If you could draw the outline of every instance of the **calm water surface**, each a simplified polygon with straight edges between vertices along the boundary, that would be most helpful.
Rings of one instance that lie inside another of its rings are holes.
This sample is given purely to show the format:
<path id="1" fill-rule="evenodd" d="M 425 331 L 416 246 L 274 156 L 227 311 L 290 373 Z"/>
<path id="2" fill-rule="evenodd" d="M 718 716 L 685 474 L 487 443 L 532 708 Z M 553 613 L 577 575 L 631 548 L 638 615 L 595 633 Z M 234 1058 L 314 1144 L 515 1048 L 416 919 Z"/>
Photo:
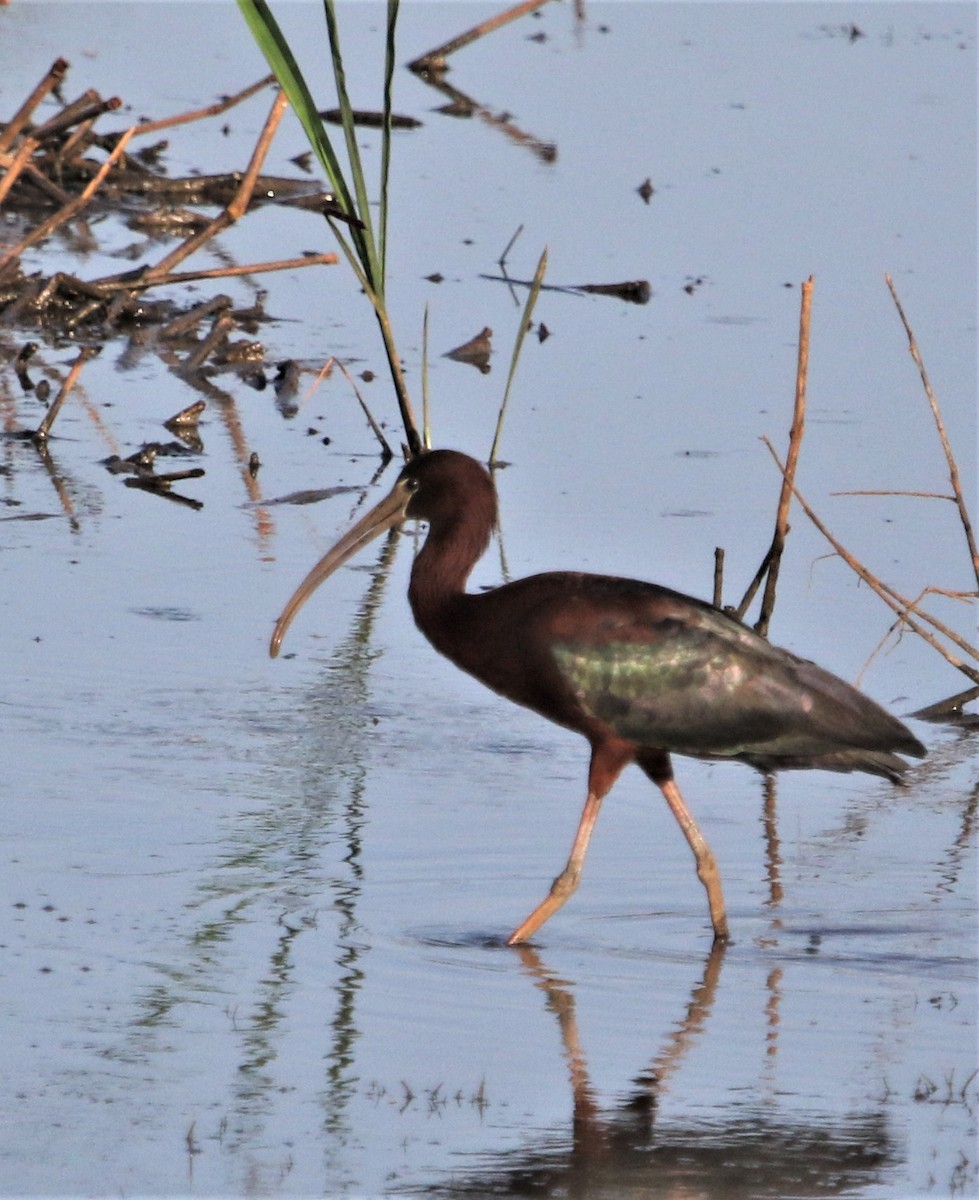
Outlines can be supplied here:
<path id="1" fill-rule="evenodd" d="M 977 1194 L 975 735 L 914 721 L 931 754 L 898 790 L 876 780 L 819 774 L 782 776 L 770 793 L 749 769 L 678 761 L 677 776 L 721 864 L 735 944 L 712 955 L 704 896 L 674 822 L 639 772 L 626 774 L 605 806 L 580 892 L 526 950 L 500 944 L 564 862 L 584 795 L 586 750 L 581 740 L 499 701 L 436 657 L 412 626 L 404 598 L 412 539 L 374 548 L 329 583 L 290 631 L 283 660 L 267 659 L 267 636 L 284 599 L 364 498 L 377 498 L 375 447 L 339 374 L 289 418 L 234 376 L 218 378 L 201 427 L 205 476 L 184 485 L 199 511 L 124 487 L 102 462 L 165 435 L 161 422 L 198 396 L 151 351 L 111 341 L 57 421 L 47 467 L 23 441 L 2 442 L 0 533 L 3 756 L 0 921 L 0 1192 L 6 1195 L 220 1195 L 943 1196 Z M 966 5 L 650 4 L 553 6 L 458 55 L 448 79 L 480 106 L 468 121 L 436 112 L 446 99 L 400 69 L 394 106 L 424 123 L 394 145 L 390 283 L 402 355 L 418 398 L 423 309 L 429 305 L 434 440 L 486 458 L 523 297 L 486 278 L 520 225 L 508 270 L 527 280 L 545 243 L 554 285 L 650 280 L 649 305 L 549 291 L 536 312 L 553 336 L 528 339 L 504 435 L 500 536 L 473 585 L 565 565 L 629 574 L 708 595 L 716 545 L 727 549 L 726 599 L 737 599 L 768 545 L 779 480 L 759 437 L 785 445 L 794 383 L 800 281 L 815 275 L 809 414 L 799 485 L 841 539 L 902 592 L 970 588 L 969 558 L 949 505 L 917 498 L 837 495 L 854 489 L 948 491 L 947 468 L 882 274 L 892 273 L 918 337 L 970 498 L 975 496 L 976 9 Z M 0 11 L 0 119 L 7 119 L 57 55 L 71 59 L 68 99 L 93 86 L 130 106 L 105 128 L 202 106 L 265 73 L 233 4 L 16 3 Z M 885 641 L 891 616 L 796 514 L 772 636 L 860 685 L 904 714 L 963 687 L 957 674 L 911 635 Z M 341 265 L 229 286 L 242 304 L 268 286 L 267 358 L 319 366 L 331 353 L 377 376 L 364 395 L 398 436 L 373 318 Z M 247 218 L 200 262 L 248 262 L 332 248 L 317 217 L 272 207 Z M 243 167 L 269 105 L 263 95 L 216 125 L 171 131 L 170 173 Z M 103 216 L 84 254 L 57 242 L 24 264 L 91 277 L 122 269 L 134 241 L 153 259 L 167 252 Z M 354 103 L 371 108 L 380 96 L 383 10 L 361 3 L 341 9 Z M 493 5 L 405 5 L 399 57 L 404 62 L 493 12 Z M 43 411 L 8 366 L 27 333 L 0 328 L 0 399 L 6 431 L 35 427 Z M 281 8 L 311 74 L 325 61 L 320 5 Z M 490 374 L 440 357 L 487 326 L 494 331 Z M 292 176 L 303 135 L 287 121 L 268 168 Z M 938 597 L 934 610 L 969 638 L 976 624 L 967 604 Z M 65 370 L 77 347 L 42 344 L 36 374 Z M 317 505 L 271 503 L 304 488 L 352 488 Z M 363 131 L 364 156 L 374 168 L 377 136 Z M 244 468 L 252 450 L 264 463 L 254 483 Z"/>

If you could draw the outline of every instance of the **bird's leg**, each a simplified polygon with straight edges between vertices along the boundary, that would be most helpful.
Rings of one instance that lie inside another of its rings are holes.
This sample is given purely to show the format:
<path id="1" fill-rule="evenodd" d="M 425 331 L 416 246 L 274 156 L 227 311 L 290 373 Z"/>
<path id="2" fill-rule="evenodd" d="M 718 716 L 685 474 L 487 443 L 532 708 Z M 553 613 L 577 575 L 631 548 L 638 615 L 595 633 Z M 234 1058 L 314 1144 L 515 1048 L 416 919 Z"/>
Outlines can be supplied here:
<path id="1" fill-rule="evenodd" d="M 603 799 L 624 767 L 633 758 L 632 749 L 626 744 L 604 742 L 593 746 L 589 775 L 588 794 L 565 870 L 553 881 L 548 895 L 508 938 L 508 945 L 526 941 L 558 910 L 577 889 L 589 842 Z"/>
<path id="2" fill-rule="evenodd" d="M 725 942 L 729 940 L 729 932 L 720 876 L 715 857 L 687 806 L 675 782 L 668 756 L 664 754 L 653 758 L 639 758 L 639 765 L 661 790 L 689 845 L 695 859 L 697 875 L 706 889 L 715 942 Z"/>
<path id="3" fill-rule="evenodd" d="M 697 873 L 707 892 L 709 906 L 715 941 L 725 942 L 729 940 L 729 933 L 720 875 L 714 855 L 687 807 L 673 778 L 659 784 L 660 788 L 676 819 L 695 857 Z"/>
<path id="4" fill-rule="evenodd" d="M 508 938 L 508 945 L 526 941 L 562 906 L 577 888 L 589 840 L 600 809 L 602 798 L 590 790 L 588 795 L 569 858 L 563 872 L 554 879 L 548 895 Z"/>

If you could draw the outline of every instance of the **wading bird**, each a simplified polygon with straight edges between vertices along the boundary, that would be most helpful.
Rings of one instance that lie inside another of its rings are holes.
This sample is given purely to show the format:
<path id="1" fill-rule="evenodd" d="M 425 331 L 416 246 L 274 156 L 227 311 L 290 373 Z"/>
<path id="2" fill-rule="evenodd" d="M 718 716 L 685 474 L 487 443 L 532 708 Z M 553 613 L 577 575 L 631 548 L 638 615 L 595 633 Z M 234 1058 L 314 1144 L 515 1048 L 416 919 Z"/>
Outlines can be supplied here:
<path id="1" fill-rule="evenodd" d="M 633 762 L 660 788 L 694 855 L 697 873 L 706 889 L 715 941 L 729 938 L 718 865 L 674 781 L 671 752 L 703 759 L 744 761 L 764 772 L 795 767 L 865 771 L 898 782 L 907 765 L 896 752 L 922 757 L 926 750 L 902 723 L 848 684 L 814 664 L 776 647 L 716 607 L 663 587 L 635 580 L 574 572 L 541 573 L 474 595 L 465 591 L 469 574 L 488 546 L 498 516 L 494 483 L 482 465 L 460 452 L 440 450 L 423 453 L 404 466 L 390 494 L 366 515 L 316 564 L 288 602 L 275 627 L 269 652 L 275 657 L 288 626 L 314 589 L 372 539 L 408 518 L 427 521 L 429 533 L 412 567 L 408 596 L 416 624 L 438 652 L 499 694 L 585 736 L 591 747 L 587 797 L 568 861 L 543 901 L 508 937 L 511 944 L 528 940 L 576 889 L 601 802 L 624 767 Z"/>

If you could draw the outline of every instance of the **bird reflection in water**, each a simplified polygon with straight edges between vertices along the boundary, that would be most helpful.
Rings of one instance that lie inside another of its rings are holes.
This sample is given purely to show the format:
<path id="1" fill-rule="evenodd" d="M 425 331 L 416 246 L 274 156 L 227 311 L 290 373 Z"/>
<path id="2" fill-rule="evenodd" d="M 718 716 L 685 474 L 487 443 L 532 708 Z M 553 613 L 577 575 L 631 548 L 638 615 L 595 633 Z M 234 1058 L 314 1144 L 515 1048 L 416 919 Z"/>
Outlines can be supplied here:
<path id="1" fill-rule="evenodd" d="M 723 1200 L 753 1196 L 841 1196 L 879 1181 L 882 1170 L 896 1158 L 882 1099 L 880 1106 L 849 1112 L 792 1109 L 780 1104 L 778 1091 L 753 1103 L 738 1086 L 736 1103 L 722 1104 L 723 1076 L 706 1115 L 699 1115 L 704 1103 L 684 1103 L 680 1083 L 688 1057 L 707 1035 L 727 945 L 715 941 L 690 992 L 685 1011 L 658 1051 L 636 1074 L 630 1087 L 614 1102 L 602 1104 L 590 1080 L 587 1054 L 577 1023 L 574 983 L 549 969 L 534 946 L 518 947 L 523 969 L 545 995 L 547 1008 L 556 1016 L 570 1079 L 573 1109 L 571 1133 L 561 1127 L 534 1136 L 532 1145 L 480 1156 L 471 1170 L 454 1171 L 450 1183 L 425 1186 L 428 1196 L 642 1196 L 647 1200 L 701 1197 Z"/>

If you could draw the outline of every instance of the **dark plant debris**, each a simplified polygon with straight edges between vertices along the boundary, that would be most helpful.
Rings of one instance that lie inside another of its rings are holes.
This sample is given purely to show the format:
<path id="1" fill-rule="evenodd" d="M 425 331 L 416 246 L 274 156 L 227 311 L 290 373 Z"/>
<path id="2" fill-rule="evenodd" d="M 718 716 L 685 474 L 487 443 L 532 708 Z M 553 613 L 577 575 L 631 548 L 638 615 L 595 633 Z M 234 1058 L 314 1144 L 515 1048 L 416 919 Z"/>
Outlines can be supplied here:
<path id="1" fill-rule="evenodd" d="M 382 128 L 384 123 L 384 115 L 381 111 L 353 109 L 352 116 L 355 124 L 363 127 L 376 128 Z M 392 129 L 409 130 L 421 127 L 423 123 L 414 117 L 400 114 L 392 113 L 390 119 Z M 338 107 L 320 111 L 318 115 L 330 124 L 342 125 L 342 113 Z"/>
<path id="2" fill-rule="evenodd" d="M 647 280 L 636 280 L 617 283 L 599 284 L 557 285 L 542 284 L 541 290 L 571 293 L 582 293 L 612 297 L 631 303 L 642 305 L 648 303 L 653 294 L 651 286 Z M 488 280 L 507 283 L 512 286 L 528 287 L 532 286 L 532 280 L 517 280 L 505 275 L 495 275 L 483 274 L 479 277 Z"/>
<path id="3" fill-rule="evenodd" d="M 163 423 L 175 441 L 148 443 L 126 457 L 115 455 L 103 464 L 127 485 L 199 510 L 203 502 L 178 493 L 174 486 L 205 476 L 200 466 L 158 472 L 157 458 L 200 454 L 204 449 L 198 425 L 208 399 L 224 411 L 231 396 L 215 382 L 225 372 L 260 390 L 267 385 L 266 350 L 258 335 L 266 317 L 264 292 L 256 290 L 254 300 L 238 308 L 224 292 L 186 303 L 184 284 L 337 263 L 336 253 L 300 253 L 277 261 L 234 264 L 222 245 L 220 268 L 179 270 L 183 262 L 261 205 L 289 205 L 357 224 L 315 180 L 264 175 L 262 167 L 287 103 L 271 75 L 203 109 L 112 130 L 104 127 L 124 107 L 119 97 L 104 98 L 91 88 L 69 102 L 62 95 L 70 64 L 59 58 L 0 128 L 0 205 L 3 209 L 5 242 L 0 244 L 0 359 L 13 366 L 9 377 L 0 379 L 5 394 L 17 387 L 47 407 L 36 428 L 4 430 L 4 438 L 33 444 L 75 529 L 77 525 L 73 499 L 51 455 L 52 426 L 87 362 L 111 339 L 125 338 L 121 361 L 133 361 L 150 352 L 202 396 Z M 188 122 L 215 118 L 263 90 L 272 97 L 269 111 L 244 170 L 217 174 L 169 175 L 166 165 L 169 142 L 158 135 Z M 141 238 L 126 254 L 135 263 L 121 273 L 86 279 L 64 268 L 48 275 L 30 260 L 56 237 L 62 263 L 67 253 L 82 262 L 99 249 L 100 229 L 115 235 L 121 222 Z M 60 358 L 66 346 L 75 350 L 67 372 L 50 360 L 52 347 Z M 243 448 L 243 463 L 254 480 L 260 459 Z M 280 369 L 275 392 L 283 391 Z M 309 170 L 308 156 L 296 166 Z M 159 250 L 169 240 L 176 248 Z"/>
<path id="4" fill-rule="evenodd" d="M 492 329 L 486 326 L 481 332 L 465 343 L 445 353 L 444 357 L 476 367 L 481 373 L 486 374 L 491 370 L 490 364 Z"/>
<path id="5" fill-rule="evenodd" d="M 0 123 L 0 198 L 16 240 L 0 250 L 0 328 L 31 328 L 56 345 L 66 338 L 94 341 L 148 327 L 171 327 L 164 337 L 173 337 L 180 318 L 187 317 L 186 333 L 207 309 L 198 305 L 184 312 L 171 300 L 150 299 L 147 293 L 168 285 L 337 262 L 336 254 L 303 255 L 284 260 L 187 272 L 175 272 L 176 266 L 250 211 L 267 204 L 292 204 L 347 220 L 335 199 L 314 181 L 263 175 L 260 168 L 285 105 L 279 91 L 246 171 L 171 177 L 162 165 L 168 142 L 157 141 L 138 151 L 129 144 L 158 131 L 223 113 L 273 83 L 271 76 L 208 108 L 156 121 L 144 121 L 125 130 L 102 132 L 99 124 L 122 107 L 119 97 L 104 99 L 91 88 L 44 122 L 37 119 L 38 106 L 63 88 L 70 64 L 59 58 L 7 123 Z M 24 265 L 28 251 L 56 235 L 70 245 L 92 245 L 101 216 L 113 214 L 150 240 L 138 249 L 147 254 L 159 238 L 181 238 L 180 246 L 155 262 L 149 259 L 122 273 L 86 280 L 64 270 L 47 276 Z M 205 345 L 195 347 L 185 368 L 201 369 L 210 361 L 222 367 L 234 359 L 227 342 L 238 326 L 226 297 L 227 313 Z"/>

